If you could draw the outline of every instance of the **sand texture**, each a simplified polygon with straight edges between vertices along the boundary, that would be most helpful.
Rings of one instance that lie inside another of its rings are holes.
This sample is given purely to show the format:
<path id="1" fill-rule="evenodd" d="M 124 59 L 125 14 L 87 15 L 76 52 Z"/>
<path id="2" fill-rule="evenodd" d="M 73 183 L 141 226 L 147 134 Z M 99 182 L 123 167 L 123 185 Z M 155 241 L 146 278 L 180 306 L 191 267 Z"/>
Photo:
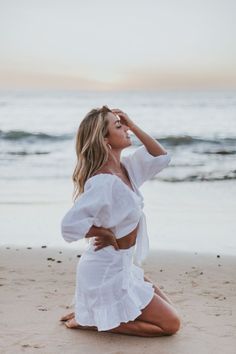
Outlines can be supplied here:
<path id="1" fill-rule="evenodd" d="M 54 354 L 65 353 L 72 354 L 76 353 L 87 354 L 121 354 L 125 353 L 134 354 L 148 353 L 167 354 L 236 354 L 236 257 L 212 254 L 185 253 L 166 251 L 152 251 L 143 266 L 146 275 L 163 288 L 174 303 L 182 319 L 181 330 L 173 336 L 156 338 L 148 338 L 84 330 L 72 330 L 67 328 L 59 320 L 61 316 L 73 310 L 70 305 L 74 293 L 76 264 L 79 260 L 80 251 L 48 248 L 18 248 L 14 246 L 1 246 L 0 251 L 0 353 L 35 353 Z"/>

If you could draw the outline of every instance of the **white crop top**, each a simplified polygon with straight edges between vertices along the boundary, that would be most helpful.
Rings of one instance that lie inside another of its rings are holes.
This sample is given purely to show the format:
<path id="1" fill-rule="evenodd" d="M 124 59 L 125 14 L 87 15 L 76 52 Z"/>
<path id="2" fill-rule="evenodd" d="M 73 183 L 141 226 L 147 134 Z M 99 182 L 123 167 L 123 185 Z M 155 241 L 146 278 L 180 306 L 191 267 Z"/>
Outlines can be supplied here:
<path id="1" fill-rule="evenodd" d="M 133 188 L 133 192 L 117 175 L 102 173 L 89 178 L 85 184 L 84 191 L 76 201 L 73 206 L 66 214 L 62 220 L 61 227 L 63 238 L 68 242 L 72 242 L 84 238 L 92 226 L 102 227 L 111 229 L 117 239 L 121 238 L 125 236 L 135 229 L 138 224 L 135 251 L 135 261 L 139 266 L 147 256 L 149 249 L 149 243 L 146 224 L 145 215 L 143 211 L 143 197 L 138 188 L 147 180 L 153 177 L 164 168 L 167 166 L 171 159 L 169 154 L 153 156 L 148 152 L 145 146 L 141 146 L 133 153 L 127 156 L 122 157 L 121 161 L 124 165 L 129 175 L 130 181 Z"/>

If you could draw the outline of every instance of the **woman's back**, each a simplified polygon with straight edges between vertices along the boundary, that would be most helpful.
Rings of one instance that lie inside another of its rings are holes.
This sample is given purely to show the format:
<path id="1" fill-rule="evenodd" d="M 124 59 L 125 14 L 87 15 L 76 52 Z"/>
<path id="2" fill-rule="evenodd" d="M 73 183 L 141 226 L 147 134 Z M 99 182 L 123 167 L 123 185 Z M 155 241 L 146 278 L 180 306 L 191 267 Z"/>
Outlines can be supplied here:
<path id="1" fill-rule="evenodd" d="M 136 228 L 127 235 L 119 239 L 117 239 L 117 243 L 120 249 L 127 249 L 135 245 L 136 241 L 138 226 Z"/>

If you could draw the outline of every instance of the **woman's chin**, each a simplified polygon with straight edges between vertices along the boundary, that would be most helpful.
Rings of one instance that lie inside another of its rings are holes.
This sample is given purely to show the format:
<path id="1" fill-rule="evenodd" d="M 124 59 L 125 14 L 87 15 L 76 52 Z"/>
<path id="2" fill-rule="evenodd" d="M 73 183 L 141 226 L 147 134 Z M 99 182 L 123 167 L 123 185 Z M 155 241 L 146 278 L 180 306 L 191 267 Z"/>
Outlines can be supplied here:
<path id="1" fill-rule="evenodd" d="M 132 145 L 132 143 L 131 139 L 127 139 L 124 143 L 121 144 L 123 145 L 119 147 L 123 149 L 128 147 Z"/>

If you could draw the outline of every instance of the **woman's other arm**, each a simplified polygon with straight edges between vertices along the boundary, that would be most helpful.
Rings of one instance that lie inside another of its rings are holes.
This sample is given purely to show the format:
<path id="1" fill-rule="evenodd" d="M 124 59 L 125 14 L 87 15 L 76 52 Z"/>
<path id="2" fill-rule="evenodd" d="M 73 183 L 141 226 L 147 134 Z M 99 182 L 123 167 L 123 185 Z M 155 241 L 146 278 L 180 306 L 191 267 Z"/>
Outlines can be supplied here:
<path id="1" fill-rule="evenodd" d="M 119 247 L 115 236 L 111 230 L 107 228 L 101 227 L 92 226 L 86 235 L 85 238 L 95 237 L 95 241 L 94 245 L 96 246 L 95 251 L 99 250 L 107 246 L 112 245 L 117 251 L 119 248 Z"/>

